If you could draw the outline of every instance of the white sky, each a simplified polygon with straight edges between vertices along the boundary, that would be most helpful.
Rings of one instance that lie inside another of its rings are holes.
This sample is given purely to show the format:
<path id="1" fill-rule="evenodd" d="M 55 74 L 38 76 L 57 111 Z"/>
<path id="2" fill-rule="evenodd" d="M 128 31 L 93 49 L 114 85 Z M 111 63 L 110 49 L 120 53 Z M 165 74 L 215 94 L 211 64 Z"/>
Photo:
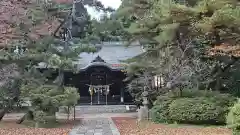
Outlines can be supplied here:
<path id="1" fill-rule="evenodd" d="M 102 2 L 102 3 L 105 7 L 109 7 L 109 6 L 115 9 L 116 9 L 120 6 L 121 2 L 121 0 L 98 0 Z"/>
<path id="2" fill-rule="evenodd" d="M 104 6 L 107 7 L 111 7 L 115 9 L 117 9 L 121 4 L 121 0 L 98 0 L 101 1 Z M 86 7 L 88 11 L 88 12 L 92 17 L 93 18 L 99 19 L 99 18 L 103 12 L 99 12 L 94 9 L 94 8 L 86 6 Z"/>

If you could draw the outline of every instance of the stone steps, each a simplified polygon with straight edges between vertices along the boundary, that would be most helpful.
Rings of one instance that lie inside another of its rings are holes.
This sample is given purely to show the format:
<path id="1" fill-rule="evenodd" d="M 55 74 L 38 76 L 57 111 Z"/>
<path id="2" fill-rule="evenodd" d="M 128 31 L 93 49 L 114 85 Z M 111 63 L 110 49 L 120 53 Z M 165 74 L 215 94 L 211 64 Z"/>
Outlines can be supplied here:
<path id="1" fill-rule="evenodd" d="M 121 113 L 136 112 L 137 108 L 135 105 L 84 105 L 80 106 L 76 106 L 75 108 L 76 114 L 92 114 L 109 113 Z M 62 106 L 59 111 L 60 113 L 64 113 L 64 109 Z"/>

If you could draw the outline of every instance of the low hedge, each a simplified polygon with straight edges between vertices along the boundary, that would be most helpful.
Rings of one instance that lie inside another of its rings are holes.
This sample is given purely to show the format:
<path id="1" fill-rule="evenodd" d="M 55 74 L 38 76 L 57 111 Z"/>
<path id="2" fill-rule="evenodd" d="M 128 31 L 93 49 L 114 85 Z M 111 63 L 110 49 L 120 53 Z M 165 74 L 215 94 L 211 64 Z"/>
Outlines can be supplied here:
<path id="1" fill-rule="evenodd" d="M 227 116 L 227 123 L 228 127 L 232 129 L 233 131 L 233 135 L 240 135 L 240 101 L 238 101 L 230 110 Z"/>
<path id="2" fill-rule="evenodd" d="M 169 122 L 168 113 L 169 113 L 169 109 L 168 109 L 170 104 L 172 103 L 173 99 L 170 98 L 166 96 L 164 97 L 163 95 L 162 97 L 158 97 L 157 101 L 154 104 L 154 105 L 150 111 L 150 116 L 153 121 L 157 123 L 164 123 Z"/>
<path id="3" fill-rule="evenodd" d="M 159 96 L 154 104 L 153 108 L 150 111 L 151 117 L 154 122 L 161 123 L 171 123 L 176 122 L 180 123 L 199 124 L 225 124 L 226 119 L 225 118 L 225 117 L 229 110 L 229 107 L 233 105 L 235 100 L 236 99 L 228 94 L 221 94 L 218 92 L 204 91 L 184 90 L 181 97 L 177 96 L 178 94 L 170 92 L 162 96 Z"/>
<path id="4" fill-rule="evenodd" d="M 222 101 L 217 101 L 209 100 L 209 98 L 201 97 L 198 97 L 194 98 L 182 98 L 174 100 L 169 106 L 169 113 L 168 115 L 170 120 L 173 121 L 180 123 L 202 124 L 220 124 L 225 123 L 225 117 L 228 111 L 228 106 L 226 105 L 221 106 L 216 102 L 220 102 Z"/>

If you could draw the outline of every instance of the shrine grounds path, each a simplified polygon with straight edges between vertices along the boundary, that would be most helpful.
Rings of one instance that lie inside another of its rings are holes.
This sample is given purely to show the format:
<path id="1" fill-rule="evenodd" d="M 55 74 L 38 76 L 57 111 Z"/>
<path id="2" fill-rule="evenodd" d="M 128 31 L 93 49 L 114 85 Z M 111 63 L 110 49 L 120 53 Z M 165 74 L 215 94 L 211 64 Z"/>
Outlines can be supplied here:
<path id="1" fill-rule="evenodd" d="M 86 118 L 82 120 L 80 125 L 76 126 L 75 128 L 70 131 L 69 135 L 120 135 L 120 133 L 114 123 L 111 118 Z"/>
<path id="2" fill-rule="evenodd" d="M 7 123 L 8 127 L 7 128 L 6 123 L 2 123 L 6 125 L 2 127 L 0 122 L 0 135 L 52 135 L 121 135 L 112 119 L 112 117 L 128 117 L 134 118 L 136 117 L 136 113 L 110 113 L 92 114 L 88 114 L 76 115 L 77 123 L 75 121 L 74 125 L 69 125 L 56 128 L 45 129 L 43 128 L 29 128 L 25 126 L 15 124 L 17 119 L 21 118 L 24 114 L 22 113 L 17 113 L 13 114 L 7 114 L 3 119 L 3 121 L 12 121 L 11 123 Z M 61 120 L 65 120 L 67 119 L 67 115 L 62 113 L 57 113 L 57 119 Z M 70 119 L 73 119 L 73 116 L 71 114 Z"/>
<path id="3" fill-rule="evenodd" d="M 230 135 L 232 134 L 230 130 L 224 127 L 208 127 L 188 125 L 179 125 L 175 124 L 171 125 L 163 124 L 155 124 L 150 122 L 146 122 L 138 123 L 136 117 L 136 113 L 103 113 L 101 114 L 86 114 L 78 115 L 77 118 L 79 121 L 75 122 L 74 125 L 70 125 L 61 127 L 48 129 L 42 128 L 30 128 L 22 126 L 14 127 L 8 127 L 5 123 L 5 127 L 1 127 L 1 121 L 0 124 L 0 135 Z M 24 114 L 9 114 L 4 117 L 4 121 L 8 120 L 9 121 L 13 120 L 15 121 Z M 58 119 L 66 119 L 66 114 L 57 114 Z"/>

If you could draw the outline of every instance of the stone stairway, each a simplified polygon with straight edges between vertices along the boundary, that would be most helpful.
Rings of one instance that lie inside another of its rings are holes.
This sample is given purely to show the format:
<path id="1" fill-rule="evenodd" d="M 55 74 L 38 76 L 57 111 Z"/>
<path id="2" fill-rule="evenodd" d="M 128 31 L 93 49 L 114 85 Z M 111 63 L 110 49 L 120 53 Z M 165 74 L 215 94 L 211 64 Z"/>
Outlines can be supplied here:
<path id="1" fill-rule="evenodd" d="M 75 108 L 76 114 L 92 114 L 109 113 L 121 113 L 136 112 L 137 108 L 135 105 L 83 105 L 79 106 L 76 106 Z M 62 106 L 59 111 L 60 113 L 64 113 L 64 109 Z"/>

